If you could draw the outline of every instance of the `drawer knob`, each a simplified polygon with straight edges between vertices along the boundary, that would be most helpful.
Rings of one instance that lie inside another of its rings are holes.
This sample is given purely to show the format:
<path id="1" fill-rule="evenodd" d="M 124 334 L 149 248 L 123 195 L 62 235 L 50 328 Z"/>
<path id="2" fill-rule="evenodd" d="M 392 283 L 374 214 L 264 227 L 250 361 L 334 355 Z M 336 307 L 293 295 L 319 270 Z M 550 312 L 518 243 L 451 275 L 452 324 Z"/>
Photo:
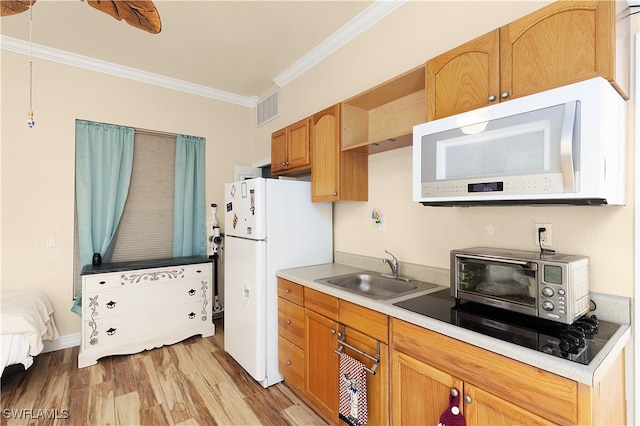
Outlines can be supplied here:
<path id="1" fill-rule="evenodd" d="M 193 312 L 192 312 L 188 314 L 188 318 L 191 319 L 195 318 L 196 314 Z"/>
<path id="2" fill-rule="evenodd" d="M 289 360 L 287 360 L 286 363 L 286 365 L 289 365 L 287 366 L 291 365 L 291 361 Z"/>
<path id="3" fill-rule="evenodd" d="M 290 320 L 286 320 L 286 322 L 288 325 L 292 323 L 291 322 Z"/>
<path id="4" fill-rule="evenodd" d="M 195 271 L 198 273 L 199 273 L 203 272 L 200 270 Z"/>
<path id="5" fill-rule="evenodd" d="M 114 335 L 115 334 L 117 329 L 113 328 L 108 328 L 110 329 L 106 330 L 106 334 L 110 336 Z"/>
<path id="6" fill-rule="evenodd" d="M 111 301 L 107 303 L 106 306 L 108 309 L 112 309 L 115 308 L 117 302 Z"/>
<path id="7" fill-rule="evenodd" d="M 106 281 L 102 280 L 101 282 L 100 280 L 98 284 L 102 285 L 106 284 Z"/>
<path id="8" fill-rule="evenodd" d="M 290 293 L 290 289 L 286 288 L 288 289 L 285 289 L 285 293 Z"/>
<path id="9" fill-rule="evenodd" d="M 190 296 L 194 296 L 196 294 L 196 290 L 194 289 L 190 289 L 188 292 L 188 293 Z"/>

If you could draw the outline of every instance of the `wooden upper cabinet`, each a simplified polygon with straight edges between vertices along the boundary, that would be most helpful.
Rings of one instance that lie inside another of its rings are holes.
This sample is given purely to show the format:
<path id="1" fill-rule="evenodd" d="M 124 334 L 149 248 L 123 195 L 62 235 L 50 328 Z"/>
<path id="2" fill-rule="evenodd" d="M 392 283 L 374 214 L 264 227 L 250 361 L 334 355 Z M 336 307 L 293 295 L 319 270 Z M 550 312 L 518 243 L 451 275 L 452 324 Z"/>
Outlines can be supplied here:
<path id="1" fill-rule="evenodd" d="M 500 95 L 499 78 L 500 65 L 499 60 L 499 29 L 486 34 L 436 57 L 428 61 L 426 66 L 427 108 L 428 121 L 483 107 L 492 103 L 497 103 Z"/>
<path id="2" fill-rule="evenodd" d="M 521 97 L 552 88 L 600 76 L 610 81 L 623 96 L 628 100 L 629 80 L 629 54 L 630 32 L 627 1 L 573 1 L 559 1 L 526 16 L 500 29 L 501 83 L 502 90 L 510 92 L 510 97 Z"/>
<path id="3" fill-rule="evenodd" d="M 286 128 L 273 133 L 271 143 L 271 169 L 272 173 L 277 173 L 286 170 L 286 165 L 288 158 L 287 151 Z"/>
<path id="4" fill-rule="evenodd" d="M 306 171 L 311 167 L 310 156 L 309 127 L 309 118 L 306 118 L 291 125 L 272 134 L 271 156 L 272 174 L 280 174 L 297 173 L 302 171 Z"/>
<path id="5" fill-rule="evenodd" d="M 328 202 L 344 200 L 366 201 L 368 196 L 368 158 L 366 153 L 358 152 L 342 152 L 341 147 L 341 119 L 340 104 L 336 104 L 311 116 L 310 133 L 312 166 L 311 171 L 312 201 Z"/>
<path id="6" fill-rule="evenodd" d="M 608 80 L 624 98 L 628 100 L 629 86 L 629 53 L 630 33 L 627 1 L 559 0 L 535 12 L 431 59 L 427 63 L 427 119 L 432 120 L 490 105 L 494 103 L 525 96 L 599 76 Z"/>

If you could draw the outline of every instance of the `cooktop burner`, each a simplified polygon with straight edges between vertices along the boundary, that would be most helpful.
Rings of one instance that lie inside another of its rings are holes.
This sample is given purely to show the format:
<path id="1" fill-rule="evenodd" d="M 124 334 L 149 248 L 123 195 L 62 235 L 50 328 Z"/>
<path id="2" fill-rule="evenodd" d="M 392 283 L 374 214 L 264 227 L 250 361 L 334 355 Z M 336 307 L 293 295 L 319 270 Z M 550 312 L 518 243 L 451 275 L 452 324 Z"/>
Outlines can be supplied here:
<path id="1" fill-rule="evenodd" d="M 586 365 L 593 359 L 621 325 L 600 320 L 593 316 L 585 315 L 570 325 L 562 324 L 472 302 L 462 301 L 456 307 L 456 299 L 451 296 L 449 288 L 396 303 L 394 305 L 414 312 L 515 344 Z"/>

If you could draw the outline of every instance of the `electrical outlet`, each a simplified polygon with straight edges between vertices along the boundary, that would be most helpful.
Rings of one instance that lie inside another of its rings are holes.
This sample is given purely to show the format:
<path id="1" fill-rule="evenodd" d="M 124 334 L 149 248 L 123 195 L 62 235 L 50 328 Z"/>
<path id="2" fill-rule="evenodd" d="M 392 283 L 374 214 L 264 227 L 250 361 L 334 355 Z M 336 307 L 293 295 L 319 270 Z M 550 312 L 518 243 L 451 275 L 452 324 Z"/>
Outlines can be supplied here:
<path id="1" fill-rule="evenodd" d="M 552 224 L 548 223 L 535 223 L 535 232 L 534 237 L 535 241 L 535 245 L 545 247 L 552 247 Z M 544 231 L 540 231 L 541 227 L 545 229 Z"/>

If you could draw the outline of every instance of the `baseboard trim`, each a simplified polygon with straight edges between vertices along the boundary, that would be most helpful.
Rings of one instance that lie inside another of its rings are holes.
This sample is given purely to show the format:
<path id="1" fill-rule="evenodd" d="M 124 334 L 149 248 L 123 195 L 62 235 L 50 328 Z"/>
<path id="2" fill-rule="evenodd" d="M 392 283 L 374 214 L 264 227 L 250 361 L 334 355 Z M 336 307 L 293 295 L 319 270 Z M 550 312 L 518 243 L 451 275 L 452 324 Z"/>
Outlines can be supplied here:
<path id="1" fill-rule="evenodd" d="M 64 349 L 81 345 L 81 333 L 76 333 L 63 336 L 53 341 L 43 341 L 44 347 L 42 353 L 50 352 Z"/>

